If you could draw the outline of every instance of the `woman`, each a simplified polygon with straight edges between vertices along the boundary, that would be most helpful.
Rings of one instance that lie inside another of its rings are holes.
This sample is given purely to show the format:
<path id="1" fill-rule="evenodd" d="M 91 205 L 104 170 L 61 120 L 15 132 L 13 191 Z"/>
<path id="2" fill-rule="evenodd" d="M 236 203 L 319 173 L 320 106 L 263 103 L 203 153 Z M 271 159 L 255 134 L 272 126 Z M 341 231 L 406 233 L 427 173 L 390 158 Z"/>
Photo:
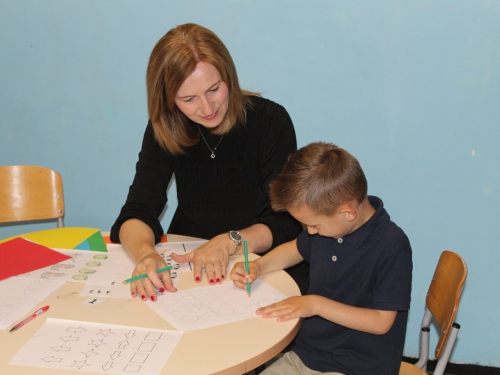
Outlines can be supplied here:
<path id="1" fill-rule="evenodd" d="M 196 24 L 183 24 L 171 30 L 159 40 L 152 52 L 147 70 L 148 111 L 150 116 L 136 168 L 136 174 L 125 204 L 111 231 L 111 240 L 120 243 L 136 264 L 132 276 L 147 273 L 149 277 L 131 283 L 132 297 L 138 295 L 144 300 L 156 301 L 155 286 L 160 292 L 175 291 L 168 272 L 157 274 L 156 270 L 165 266 L 165 262 L 153 248 L 164 232 L 158 219 L 166 205 L 168 184 L 175 173 L 178 205 L 168 232 L 210 239 L 207 243 L 186 255 L 173 255 L 177 262 L 194 262 L 194 279 L 199 283 L 204 268 L 210 284 L 220 283 L 225 279 L 230 255 L 240 252 L 242 240 L 246 240 L 249 252 L 260 253 L 296 237 L 301 230 L 301 225 L 288 214 L 272 212 L 268 198 L 268 184 L 275 178 L 290 153 L 296 150 L 296 140 L 292 121 L 283 107 L 258 95 L 241 90 L 233 61 L 225 46 L 213 32 Z"/>

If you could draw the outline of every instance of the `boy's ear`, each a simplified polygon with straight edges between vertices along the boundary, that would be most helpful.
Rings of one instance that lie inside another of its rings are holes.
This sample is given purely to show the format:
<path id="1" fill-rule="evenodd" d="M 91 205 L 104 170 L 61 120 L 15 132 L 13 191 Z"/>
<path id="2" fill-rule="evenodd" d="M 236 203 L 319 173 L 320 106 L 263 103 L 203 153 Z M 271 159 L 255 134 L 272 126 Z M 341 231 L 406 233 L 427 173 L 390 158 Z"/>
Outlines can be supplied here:
<path id="1" fill-rule="evenodd" d="M 357 217 L 357 211 L 351 206 L 347 205 L 340 207 L 340 213 L 350 222 L 354 221 Z"/>

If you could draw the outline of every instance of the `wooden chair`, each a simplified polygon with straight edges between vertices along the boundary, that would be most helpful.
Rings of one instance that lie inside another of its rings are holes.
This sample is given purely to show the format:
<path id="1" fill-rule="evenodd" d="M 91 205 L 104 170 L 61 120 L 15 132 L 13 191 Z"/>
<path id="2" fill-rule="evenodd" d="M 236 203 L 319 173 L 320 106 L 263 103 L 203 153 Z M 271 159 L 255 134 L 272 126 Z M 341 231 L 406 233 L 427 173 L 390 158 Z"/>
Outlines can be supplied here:
<path id="1" fill-rule="evenodd" d="M 444 251 L 439 260 L 431 283 L 426 298 L 426 307 L 421 326 L 419 357 L 418 362 L 414 365 L 402 361 L 399 375 L 420 375 L 427 374 L 427 364 L 429 357 L 429 348 L 430 324 L 433 316 L 440 331 L 440 336 L 435 351 L 435 358 L 438 360 L 433 375 L 443 375 L 448 362 L 458 334 L 461 326 L 454 321 L 458 310 L 459 301 L 463 285 L 467 276 L 467 266 L 464 260 L 457 254 L 451 251 Z"/>
<path id="2" fill-rule="evenodd" d="M 0 223 L 46 220 L 57 220 L 57 227 L 64 227 L 64 218 L 65 210 L 62 178 L 60 174 L 50 169 L 37 166 L 16 165 L 12 166 L 0 166 Z"/>

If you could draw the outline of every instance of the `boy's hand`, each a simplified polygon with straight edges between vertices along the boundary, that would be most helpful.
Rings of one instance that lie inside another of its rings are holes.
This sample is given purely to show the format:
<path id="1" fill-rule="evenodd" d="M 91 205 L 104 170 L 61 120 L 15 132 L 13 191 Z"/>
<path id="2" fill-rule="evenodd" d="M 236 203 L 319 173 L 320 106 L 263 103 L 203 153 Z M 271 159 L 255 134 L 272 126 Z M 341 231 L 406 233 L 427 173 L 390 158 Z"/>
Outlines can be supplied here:
<path id="1" fill-rule="evenodd" d="M 230 274 L 230 279 L 233 280 L 234 285 L 242 289 L 246 289 L 246 283 L 247 279 L 251 284 L 257 279 L 260 274 L 260 269 L 258 263 L 255 261 L 251 261 L 249 264 L 249 273 L 246 272 L 245 267 L 245 262 L 239 262 L 235 264 Z"/>
<path id="2" fill-rule="evenodd" d="M 315 303 L 315 295 L 308 295 L 306 296 L 298 296 L 290 297 L 280 302 L 264 307 L 257 309 L 256 314 L 260 315 L 264 318 L 269 318 L 278 317 L 277 321 L 281 322 L 296 318 L 304 318 L 317 315 L 314 309 Z"/>

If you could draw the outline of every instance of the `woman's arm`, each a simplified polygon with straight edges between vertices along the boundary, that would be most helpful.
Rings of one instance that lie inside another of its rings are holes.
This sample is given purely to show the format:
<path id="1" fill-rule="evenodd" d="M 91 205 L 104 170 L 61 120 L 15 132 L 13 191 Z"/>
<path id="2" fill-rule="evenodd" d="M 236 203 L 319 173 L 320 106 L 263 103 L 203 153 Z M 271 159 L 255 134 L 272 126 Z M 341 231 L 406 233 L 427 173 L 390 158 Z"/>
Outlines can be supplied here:
<path id="1" fill-rule="evenodd" d="M 126 201 L 121 210 L 119 215 L 111 229 L 110 237 L 112 242 L 122 242 L 121 237 L 121 226 L 128 220 L 133 219 L 137 219 L 148 225 L 154 233 L 155 243 L 158 243 L 164 232 L 160 222 L 159 217 L 164 209 L 167 201 L 167 188 L 173 174 L 170 157 L 155 141 L 151 122 L 149 122 L 145 132 L 133 182 L 129 189 Z"/>
<path id="2" fill-rule="evenodd" d="M 261 142 L 262 146 L 261 165 L 261 191 L 267 201 L 267 206 L 262 208 L 262 213 L 258 222 L 267 226 L 271 232 L 272 236 L 272 243 L 269 248 L 273 248 L 283 243 L 293 240 L 302 230 L 302 225 L 287 212 L 276 212 L 272 210 L 268 197 L 269 191 L 269 185 L 277 176 L 288 159 L 289 155 L 297 150 L 297 146 L 296 135 L 292 120 L 284 107 L 271 101 L 265 100 L 259 106 L 255 120 L 258 124 L 261 130 Z"/>

